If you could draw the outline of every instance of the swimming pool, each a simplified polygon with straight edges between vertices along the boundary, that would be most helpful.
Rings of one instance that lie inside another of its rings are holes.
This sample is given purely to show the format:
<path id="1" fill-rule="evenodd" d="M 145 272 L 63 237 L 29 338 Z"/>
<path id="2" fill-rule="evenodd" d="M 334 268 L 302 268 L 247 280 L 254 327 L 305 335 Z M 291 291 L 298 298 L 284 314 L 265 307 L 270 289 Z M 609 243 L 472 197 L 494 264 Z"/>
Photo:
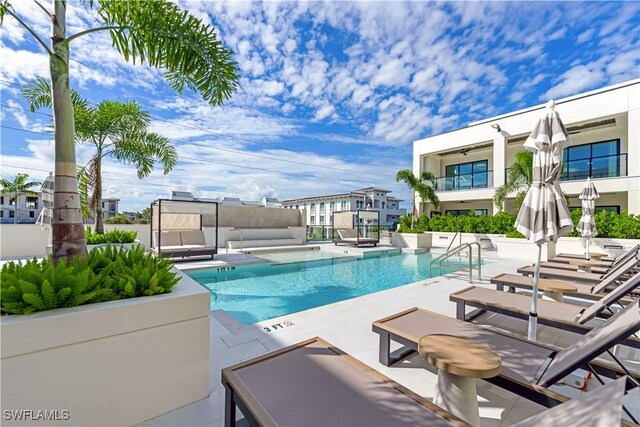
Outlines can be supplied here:
<path id="1" fill-rule="evenodd" d="M 409 254 L 387 255 L 363 258 L 355 257 L 342 257 L 273 265 L 265 264 L 225 269 L 215 268 L 189 271 L 185 270 L 186 274 L 211 291 L 211 310 L 223 309 L 241 323 L 249 324 L 353 298 L 419 281 L 429 278 L 429 264 L 432 258 L 430 253 L 424 254 Z M 464 260 L 461 262 L 449 260 L 441 273 L 434 269 L 434 276 L 463 269 L 468 265 Z"/>

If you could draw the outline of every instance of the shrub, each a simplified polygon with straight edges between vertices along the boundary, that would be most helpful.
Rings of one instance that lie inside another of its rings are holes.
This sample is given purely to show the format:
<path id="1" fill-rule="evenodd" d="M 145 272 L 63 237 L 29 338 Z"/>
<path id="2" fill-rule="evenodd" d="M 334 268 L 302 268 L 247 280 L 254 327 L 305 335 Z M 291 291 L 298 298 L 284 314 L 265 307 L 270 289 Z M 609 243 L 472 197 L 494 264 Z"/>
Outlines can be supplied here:
<path id="1" fill-rule="evenodd" d="M 68 263 L 63 259 L 55 266 L 50 258 L 40 262 L 34 259 L 23 264 L 14 262 L 4 264 L 0 273 L 0 314 L 27 314 L 39 311 L 141 296 L 153 295 L 170 292 L 179 279 L 171 270 L 173 263 L 167 259 L 160 259 L 149 253 L 145 253 L 144 248 L 140 246 L 128 250 L 109 246 L 91 251 L 85 259 L 75 258 Z"/>
<path id="2" fill-rule="evenodd" d="M 132 224 L 136 223 L 123 215 L 119 214 L 113 217 L 107 218 L 104 220 L 104 224 Z"/>
<path id="3" fill-rule="evenodd" d="M 91 229 L 92 228 L 88 227 L 85 234 L 87 240 L 87 244 L 93 245 L 100 244 L 113 243 L 111 244 L 120 243 L 133 243 L 137 236 L 137 231 L 126 231 L 117 229 L 101 234 L 92 233 Z"/>
<path id="4" fill-rule="evenodd" d="M 525 237 L 514 228 L 517 215 L 505 212 L 500 212 L 492 216 L 485 215 L 477 216 L 471 211 L 469 215 L 460 216 L 444 215 L 439 215 L 428 218 L 424 213 L 416 222 L 416 229 L 410 230 L 411 216 L 406 214 L 400 218 L 400 232 L 413 233 L 428 231 L 443 232 L 456 232 L 490 234 L 503 234 L 507 237 L 519 238 Z M 624 212 L 620 214 L 602 211 L 595 215 L 596 226 L 598 231 L 597 237 L 628 239 L 640 239 L 640 215 L 635 215 Z M 581 216 L 581 209 L 575 209 L 570 212 L 575 230 L 567 236 L 578 237 L 582 235 L 577 230 L 577 225 Z"/>

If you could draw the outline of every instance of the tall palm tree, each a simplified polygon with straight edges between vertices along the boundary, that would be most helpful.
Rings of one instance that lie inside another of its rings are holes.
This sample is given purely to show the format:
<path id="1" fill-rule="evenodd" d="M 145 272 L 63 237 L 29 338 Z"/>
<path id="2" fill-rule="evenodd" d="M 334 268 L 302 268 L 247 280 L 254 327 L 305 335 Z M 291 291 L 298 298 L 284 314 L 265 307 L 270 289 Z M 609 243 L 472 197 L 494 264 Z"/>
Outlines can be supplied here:
<path id="1" fill-rule="evenodd" d="M 71 92 L 75 118 L 75 135 L 77 143 L 94 145 L 95 153 L 86 165 L 80 168 L 78 173 L 81 208 L 85 217 L 91 211 L 95 213 L 95 233 L 104 234 L 104 216 L 102 202 L 102 159 L 111 158 L 123 163 L 136 165 L 138 179 L 146 177 L 152 172 L 155 162 L 159 161 L 163 167 L 163 171 L 166 175 L 175 167 L 178 157 L 175 148 L 167 138 L 147 132 L 151 116 L 135 101 L 124 102 L 104 100 L 94 107 L 80 97 L 74 89 Z M 51 89 L 47 80 L 40 78 L 29 82 L 22 91 L 32 110 L 45 106 L 51 107 Z"/>
<path id="2" fill-rule="evenodd" d="M 38 0 L 32 1 L 52 24 L 51 34 L 41 35 L 14 11 L 9 0 L 0 0 L 0 25 L 6 16 L 10 16 L 27 31 L 49 56 L 55 136 L 55 179 L 54 208 L 56 220 L 52 226 L 53 260 L 69 259 L 77 255 L 86 256 L 87 251 L 79 199 L 74 139 L 74 117 L 69 80 L 70 47 L 76 39 L 98 31 L 109 31 L 112 44 L 127 61 L 144 63 L 163 70 L 167 81 L 179 94 L 186 88 L 198 91 L 206 101 L 213 105 L 219 105 L 229 98 L 236 89 L 238 80 L 237 64 L 232 60 L 232 53 L 218 38 L 214 29 L 168 0 L 99 0 L 81 1 L 79 6 L 96 10 L 96 26 L 67 36 L 67 0 L 51 0 L 52 7 L 50 12 Z M 45 42 L 50 37 L 51 47 Z"/>
<path id="3" fill-rule="evenodd" d="M 514 162 L 508 172 L 506 183 L 496 189 L 493 201 L 498 210 L 502 211 L 504 207 L 504 202 L 508 195 L 517 192 L 513 207 L 517 211 L 520 207 L 528 190 L 532 184 L 533 180 L 533 153 L 527 150 L 523 150 L 516 153 Z"/>
<path id="4" fill-rule="evenodd" d="M 396 177 L 396 182 L 404 182 L 409 188 L 411 192 L 412 208 L 411 228 L 415 228 L 416 206 L 415 202 L 416 198 L 416 192 L 419 196 L 421 201 L 433 204 L 436 209 L 439 207 L 439 199 L 434 188 L 436 181 L 435 175 L 429 171 L 423 171 L 418 178 L 416 177 L 411 169 L 404 169 L 397 172 Z"/>
<path id="5" fill-rule="evenodd" d="M 33 195 L 37 195 L 38 193 L 32 189 L 41 185 L 41 183 L 39 182 L 28 181 L 30 175 L 26 174 L 17 174 L 12 182 L 5 179 L 0 179 L 0 191 L 3 193 L 14 193 L 15 206 L 14 215 L 14 224 L 17 223 L 18 215 L 18 196 L 24 194 Z"/>

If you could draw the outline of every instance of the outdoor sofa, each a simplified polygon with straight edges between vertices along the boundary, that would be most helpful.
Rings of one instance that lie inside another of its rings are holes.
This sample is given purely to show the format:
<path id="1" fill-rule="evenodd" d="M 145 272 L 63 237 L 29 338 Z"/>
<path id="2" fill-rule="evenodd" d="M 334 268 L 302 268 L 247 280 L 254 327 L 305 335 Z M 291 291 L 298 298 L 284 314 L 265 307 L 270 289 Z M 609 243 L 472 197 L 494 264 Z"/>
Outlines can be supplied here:
<path id="1" fill-rule="evenodd" d="M 188 230 L 186 231 L 170 231 L 154 232 L 154 244 L 151 250 L 160 256 L 174 258 L 210 255 L 212 260 L 217 252 L 216 246 L 206 244 L 204 233 L 202 230 Z"/>
<path id="2" fill-rule="evenodd" d="M 468 338 L 485 345 L 500 356 L 502 361 L 501 371 L 497 376 L 484 379 L 490 383 L 544 406 L 551 407 L 566 401 L 567 397 L 548 388 L 580 368 L 590 371 L 599 381 L 603 377 L 616 378 L 629 373 L 634 379 L 626 383 L 628 388 L 636 387 L 640 378 L 638 374 L 630 372 L 615 358 L 620 368 L 593 360 L 598 356 L 610 350 L 616 345 L 626 340 L 640 329 L 640 314 L 637 300 L 590 331 L 574 344 L 562 349 L 536 342 L 526 340 L 504 332 L 497 331 L 489 327 L 466 322 L 419 308 L 413 308 L 373 322 L 372 330 L 379 335 L 380 342 L 379 353 L 379 362 L 388 367 L 417 351 L 419 339 L 425 335 L 442 334 Z M 398 350 L 391 352 L 391 340 L 405 346 Z"/>
<path id="3" fill-rule="evenodd" d="M 245 418 L 244 424 L 252 426 L 424 426 L 468 426 L 465 422 L 354 358 L 320 338 L 314 338 L 221 370 L 225 393 L 225 426 L 235 426 L 238 407 Z M 622 417 L 622 401 L 627 383 L 625 376 L 600 388 L 598 393 L 587 393 L 526 419 L 514 426 L 546 427 L 552 423 L 566 427 L 597 427 L 618 425 Z"/>

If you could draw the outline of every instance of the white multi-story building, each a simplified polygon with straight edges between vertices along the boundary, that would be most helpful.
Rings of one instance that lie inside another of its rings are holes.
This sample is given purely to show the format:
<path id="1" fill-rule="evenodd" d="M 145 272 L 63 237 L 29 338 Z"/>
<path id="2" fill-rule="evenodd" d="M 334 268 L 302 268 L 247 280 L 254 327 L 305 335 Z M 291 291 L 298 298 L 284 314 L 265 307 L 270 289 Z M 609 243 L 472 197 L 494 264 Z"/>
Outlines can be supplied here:
<path id="1" fill-rule="evenodd" d="M 307 216 L 307 225 L 312 226 L 331 226 L 331 214 L 335 211 L 352 211 L 360 209 L 366 209 L 380 212 L 380 226 L 391 226 L 398 223 L 400 217 L 406 213 L 406 209 L 402 209 L 398 206 L 402 200 L 389 196 L 390 191 L 374 187 L 370 187 L 346 193 L 300 198 L 282 201 L 282 207 L 292 209 L 305 209 Z"/>
<path id="2" fill-rule="evenodd" d="M 120 199 L 116 198 L 102 198 L 102 205 L 103 209 L 104 219 L 117 216 L 118 215 L 119 203 Z"/>
<path id="3" fill-rule="evenodd" d="M 0 193 L 0 223 L 21 223 L 31 224 L 35 223 L 42 209 L 42 201 L 40 192 L 32 195 L 26 194 L 18 194 L 17 199 L 17 210 L 16 207 L 16 197 L 14 193 Z"/>
<path id="4" fill-rule="evenodd" d="M 578 196 L 587 177 L 591 177 L 600 195 L 596 202 L 596 210 L 623 211 L 640 215 L 640 78 L 556 101 L 556 109 L 568 130 L 573 143 L 564 151 L 561 187 L 567 196 L 570 208 L 580 207 Z M 436 190 L 441 203 L 439 209 L 440 214 L 464 214 L 473 209 L 476 214 L 494 214 L 497 210 L 493 203 L 495 189 L 505 183 L 507 171 L 514 162 L 516 153 L 523 149 L 523 144 L 544 111 L 544 104 L 471 123 L 461 129 L 415 141 L 413 147 L 413 170 L 416 175 L 427 170 L 438 176 Z M 419 212 L 432 212 L 432 205 L 421 203 Z M 513 199 L 507 199 L 504 210 L 513 211 Z"/>

